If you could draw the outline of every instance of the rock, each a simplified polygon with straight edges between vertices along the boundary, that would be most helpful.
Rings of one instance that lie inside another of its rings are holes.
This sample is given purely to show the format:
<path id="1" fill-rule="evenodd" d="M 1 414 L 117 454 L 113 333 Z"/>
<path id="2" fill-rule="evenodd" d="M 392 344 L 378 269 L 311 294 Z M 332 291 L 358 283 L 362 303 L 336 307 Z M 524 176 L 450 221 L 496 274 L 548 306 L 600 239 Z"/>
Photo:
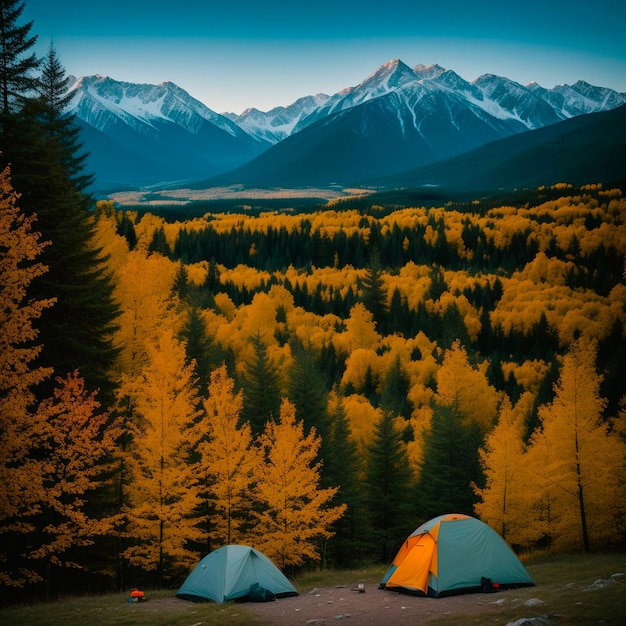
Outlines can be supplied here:
<path id="1" fill-rule="evenodd" d="M 615 577 L 610 579 L 600 579 L 596 580 L 593 584 L 583 589 L 583 591 L 592 591 L 602 589 L 608 586 L 616 583 Z"/>
<path id="2" fill-rule="evenodd" d="M 550 619 L 547 615 L 543 615 L 539 616 L 526 618 L 521 618 L 513 622 L 510 622 L 505 626 L 555 626 L 555 622 Z"/>

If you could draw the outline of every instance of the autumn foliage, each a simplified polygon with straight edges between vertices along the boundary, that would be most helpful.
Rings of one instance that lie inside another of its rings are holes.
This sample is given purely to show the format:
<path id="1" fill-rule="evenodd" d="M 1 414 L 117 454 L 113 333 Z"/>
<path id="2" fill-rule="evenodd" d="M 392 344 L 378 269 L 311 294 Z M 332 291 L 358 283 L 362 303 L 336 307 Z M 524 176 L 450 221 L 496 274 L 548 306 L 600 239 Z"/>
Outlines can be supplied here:
<path id="1" fill-rule="evenodd" d="M 126 581 L 143 577 L 161 585 L 175 581 L 206 552 L 229 543 L 250 543 L 290 570 L 318 562 L 341 565 L 394 552 L 395 543 L 428 515 L 445 507 L 480 516 L 518 549 L 589 550 L 624 540 L 626 485 L 624 421 L 626 202 L 618 189 L 537 190 L 517 203 L 377 208 L 328 206 L 309 213 L 232 211 L 176 221 L 105 202 L 96 208 L 95 238 L 106 255 L 121 313 L 114 342 L 120 351 L 111 375 L 117 390 L 116 403 L 102 408 L 81 384 L 80 371 L 58 380 L 55 396 L 36 402 L 32 390 L 49 372 L 37 367 L 36 319 L 50 303 L 27 298 L 29 282 L 46 269 L 36 262 L 43 245 L 32 231 L 37 222 L 20 214 L 6 172 L 3 176 L 1 265 L 4 308 L 0 349 L 4 363 L 0 407 L 3 492 L 0 499 L 0 529 L 18 548 L 1 553 L 0 585 L 25 585 L 42 578 L 44 560 L 59 569 L 91 567 L 85 546 L 115 546 L 107 569 Z M 307 354 L 309 405 L 295 407 L 303 396 L 301 355 Z"/>

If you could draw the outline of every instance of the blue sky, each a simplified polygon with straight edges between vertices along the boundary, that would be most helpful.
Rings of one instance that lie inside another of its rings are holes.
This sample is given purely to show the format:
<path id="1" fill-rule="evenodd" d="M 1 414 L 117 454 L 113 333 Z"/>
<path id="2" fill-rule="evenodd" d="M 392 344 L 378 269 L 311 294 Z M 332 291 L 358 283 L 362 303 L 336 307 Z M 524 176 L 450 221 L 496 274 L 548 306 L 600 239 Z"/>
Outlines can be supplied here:
<path id="1" fill-rule="evenodd" d="M 525 84 L 533 80 L 545 87 L 582 80 L 626 92 L 626 3 L 622 0 L 598 0 L 594 3 L 575 0 L 525 0 L 516 2 L 441 0 L 429 3 L 412 0 L 385 0 L 372 4 L 359 0 L 312 0 L 292 3 L 267 0 L 60 0 L 25 0 L 24 20 L 34 20 L 33 32 L 38 35 L 37 52 L 44 55 L 52 39 L 67 73 L 78 75 L 102 74 L 123 81 L 150 83 L 173 81 L 216 112 L 240 112 L 251 106 L 266 111 L 274 106 L 290 104 L 299 97 L 323 92 L 329 95 L 360 82 L 385 62 L 398 57 L 409 66 L 437 63 L 471 80 L 486 72 L 501 75 Z"/>

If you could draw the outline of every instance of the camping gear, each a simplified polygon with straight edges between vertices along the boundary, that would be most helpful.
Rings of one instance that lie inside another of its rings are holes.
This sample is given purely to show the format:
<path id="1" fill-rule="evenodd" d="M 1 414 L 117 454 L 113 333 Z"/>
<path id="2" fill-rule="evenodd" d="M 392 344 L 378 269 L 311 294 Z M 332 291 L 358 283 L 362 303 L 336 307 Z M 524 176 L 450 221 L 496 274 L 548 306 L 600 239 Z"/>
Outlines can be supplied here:
<path id="1" fill-rule="evenodd" d="M 254 548 L 241 545 L 226 545 L 210 553 L 201 560 L 192 571 L 177 592 L 176 597 L 196 602 L 212 601 L 219 603 L 230 601 L 266 601 L 288 596 L 298 595 L 296 589 L 268 557 Z"/>
<path id="2" fill-rule="evenodd" d="M 145 601 L 145 596 L 144 592 L 140 590 L 135 588 L 131 592 L 128 599 L 128 602 L 141 602 Z"/>
<path id="3" fill-rule="evenodd" d="M 517 557 L 498 533 L 479 520 L 465 514 L 448 514 L 434 518 L 418 527 L 405 541 L 384 576 L 378 587 L 423 596 L 437 597 L 481 591 L 490 592 L 508 588 L 531 586 L 535 584 Z"/>

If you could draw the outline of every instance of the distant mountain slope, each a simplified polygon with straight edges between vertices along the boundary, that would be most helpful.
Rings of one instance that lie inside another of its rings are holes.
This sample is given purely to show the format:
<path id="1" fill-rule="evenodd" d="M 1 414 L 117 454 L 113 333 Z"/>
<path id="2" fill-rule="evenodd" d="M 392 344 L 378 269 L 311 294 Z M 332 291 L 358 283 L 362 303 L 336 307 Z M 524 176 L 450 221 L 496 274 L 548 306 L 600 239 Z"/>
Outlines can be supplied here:
<path id="1" fill-rule="evenodd" d="M 88 168 L 95 173 L 98 187 L 133 185 L 148 185 L 166 181 L 196 179 L 216 174 L 240 165 L 266 149 L 270 144 L 253 138 L 230 120 L 212 111 L 174 84 L 146 85 L 119 82 L 107 77 L 91 76 L 75 80 L 71 88 L 72 98 L 69 109 L 83 129 L 82 138 L 85 150 L 89 152 Z"/>
<path id="2" fill-rule="evenodd" d="M 460 153 L 521 130 L 517 123 L 500 120 L 450 94 L 433 91 L 424 92 L 414 87 L 412 97 L 395 91 L 353 107 L 326 116 L 277 144 L 244 166 L 207 182 L 212 185 L 237 183 L 252 186 L 311 186 L 346 185 L 349 181 L 388 174 L 404 170 L 409 165 L 425 165 Z"/>
<path id="3" fill-rule="evenodd" d="M 386 189 L 432 186 L 456 190 L 474 190 L 478 191 L 522 187 L 535 187 L 563 182 L 579 185 L 600 182 L 626 182 L 626 104 L 613 110 L 582 115 L 556 124 L 500 140 L 459 156 L 392 176 L 366 181 L 375 186 Z"/>
<path id="4" fill-rule="evenodd" d="M 252 186 L 289 186 L 293 187 L 346 185 L 353 181 L 388 175 L 453 157 L 499 139 L 560 122 L 575 114 L 608 108 L 626 100 L 626 95 L 580 83 L 563 91 L 542 90 L 537 86 L 525 87 L 507 79 L 487 74 L 469 83 L 453 72 L 437 66 L 410 68 L 397 59 L 384 65 L 358 85 L 341 91 L 327 99 L 323 104 L 295 125 L 294 133 L 245 165 L 214 180 L 202 181 L 204 185 L 242 184 Z"/>
<path id="5" fill-rule="evenodd" d="M 345 88 L 331 96 L 322 95 L 302 97 L 288 107 L 278 107 L 266 113 L 251 108 L 240 115 L 216 113 L 171 82 L 154 85 L 125 83 L 97 75 L 76 79 L 71 89 L 73 96 L 69 110 L 83 128 L 84 148 L 90 153 L 88 168 L 95 173 L 99 188 L 201 182 L 195 187 L 229 184 L 281 187 L 346 185 L 352 181 L 391 175 L 453 157 L 491 142 L 550 125 L 583 114 L 611 109 L 626 103 L 626 95 L 582 82 L 546 89 L 534 83 L 526 86 L 488 73 L 471 82 L 438 65 L 409 67 L 397 58 L 380 67 L 356 86 Z"/>

